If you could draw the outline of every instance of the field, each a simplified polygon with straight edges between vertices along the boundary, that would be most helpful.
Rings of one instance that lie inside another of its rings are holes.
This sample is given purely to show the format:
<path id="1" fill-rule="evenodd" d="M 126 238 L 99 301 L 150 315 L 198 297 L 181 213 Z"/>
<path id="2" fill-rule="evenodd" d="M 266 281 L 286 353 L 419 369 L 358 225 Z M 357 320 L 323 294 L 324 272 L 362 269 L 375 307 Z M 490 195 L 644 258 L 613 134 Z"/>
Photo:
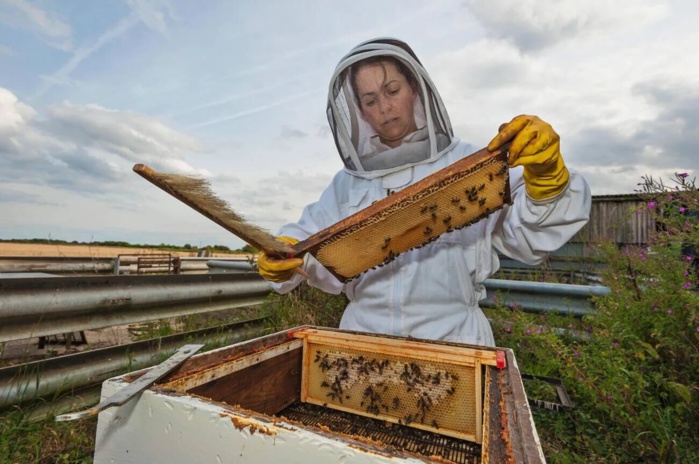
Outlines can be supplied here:
<path id="1" fill-rule="evenodd" d="M 0 257 L 32 256 L 59 257 L 78 257 L 109 258 L 118 256 L 120 254 L 159 254 L 168 253 L 174 256 L 185 257 L 197 257 L 197 251 L 186 252 L 182 251 L 166 251 L 158 249 L 122 247 L 110 247 L 85 245 L 41 244 L 0 243 Z M 235 256 L 230 254 L 212 253 L 212 257 L 230 257 Z"/>

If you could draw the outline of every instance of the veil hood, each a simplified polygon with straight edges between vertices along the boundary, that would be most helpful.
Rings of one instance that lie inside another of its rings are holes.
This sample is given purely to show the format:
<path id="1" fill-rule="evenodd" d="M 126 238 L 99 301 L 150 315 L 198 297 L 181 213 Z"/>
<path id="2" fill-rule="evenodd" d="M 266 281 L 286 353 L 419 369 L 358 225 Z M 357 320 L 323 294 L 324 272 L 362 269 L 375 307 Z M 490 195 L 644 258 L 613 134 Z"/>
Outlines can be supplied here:
<path id="1" fill-rule="evenodd" d="M 444 105 L 430 77 L 410 47 L 400 40 L 388 38 L 378 38 L 359 44 L 340 60 L 330 81 L 327 110 L 327 115 L 337 148 L 346 169 L 351 174 L 365 178 L 380 177 L 415 165 L 434 161 L 450 149 L 457 143 Z M 365 59 L 383 56 L 392 57 L 400 61 L 413 76 L 416 83 L 418 96 L 414 105 L 414 116 L 418 130 L 408 135 L 398 147 L 390 148 L 380 142 L 375 131 L 364 118 L 358 105 L 350 80 L 353 65 Z"/>

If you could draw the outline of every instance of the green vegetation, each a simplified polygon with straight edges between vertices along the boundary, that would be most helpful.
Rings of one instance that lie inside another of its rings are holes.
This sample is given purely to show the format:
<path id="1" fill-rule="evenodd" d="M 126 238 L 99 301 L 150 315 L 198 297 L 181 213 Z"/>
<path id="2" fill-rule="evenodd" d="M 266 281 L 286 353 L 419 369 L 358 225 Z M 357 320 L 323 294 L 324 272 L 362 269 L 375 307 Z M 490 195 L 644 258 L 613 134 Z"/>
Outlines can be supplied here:
<path id="1" fill-rule="evenodd" d="M 97 421 L 96 417 L 74 422 L 32 421 L 26 411 L 16 409 L 0 415 L 0 462 L 10 464 L 74 464 L 91 463 L 93 452 Z"/>
<path id="2" fill-rule="evenodd" d="M 581 319 L 554 314 L 529 314 L 515 307 L 488 309 L 486 315 L 491 319 L 497 345 L 514 349 L 521 372 L 561 379 L 575 407 L 564 411 L 532 410 L 547 460 L 552 463 L 690 463 L 699 462 L 699 341 L 699 294 L 696 290 L 699 242 L 699 195 L 694 185 L 679 174 L 670 188 L 650 178 L 645 179 L 642 194 L 647 196 L 647 210 L 654 214 L 660 226 L 646 247 L 619 248 L 613 244 L 601 245 L 598 250 L 605 263 L 603 278 L 611 293 L 596 300 L 596 313 Z M 50 422 L 30 424 L 19 410 L 0 416 L 0 461 L 30 463 L 89 463 L 95 423 L 88 421 L 68 426 Z M 270 331 L 306 324 L 336 327 L 348 300 L 343 296 L 330 296 L 305 284 L 285 296 L 271 295 L 264 308 L 271 314 Z M 529 397 L 551 401 L 555 398 L 548 385 L 527 382 L 525 386 Z M 170 326 L 152 325 L 150 335 L 168 333 Z"/>

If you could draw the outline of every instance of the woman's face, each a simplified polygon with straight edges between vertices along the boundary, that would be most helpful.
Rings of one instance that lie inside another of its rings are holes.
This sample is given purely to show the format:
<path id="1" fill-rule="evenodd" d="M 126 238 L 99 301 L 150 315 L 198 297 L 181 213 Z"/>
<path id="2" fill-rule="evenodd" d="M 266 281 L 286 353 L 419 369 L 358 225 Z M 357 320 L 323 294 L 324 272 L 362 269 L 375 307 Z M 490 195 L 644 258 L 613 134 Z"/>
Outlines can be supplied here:
<path id="1" fill-rule="evenodd" d="M 398 70 L 394 64 L 389 62 L 382 62 L 363 66 L 356 73 L 356 86 L 362 114 L 379 136 L 383 143 L 393 148 L 399 145 L 404 137 L 417 130 L 414 114 L 414 104 L 417 94 L 406 79 Z"/>

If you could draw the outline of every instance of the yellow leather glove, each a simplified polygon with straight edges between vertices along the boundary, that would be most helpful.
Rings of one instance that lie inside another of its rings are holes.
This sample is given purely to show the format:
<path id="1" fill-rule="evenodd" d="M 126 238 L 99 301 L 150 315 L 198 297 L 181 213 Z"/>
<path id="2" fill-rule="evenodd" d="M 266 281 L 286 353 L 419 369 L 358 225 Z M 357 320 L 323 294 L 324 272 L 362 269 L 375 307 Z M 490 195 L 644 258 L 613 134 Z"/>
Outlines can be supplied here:
<path id="1" fill-rule="evenodd" d="M 499 132 L 488 145 L 488 151 L 495 151 L 512 139 L 512 143 L 509 149 L 508 164 L 513 167 L 521 165 L 525 168 L 523 175 L 526 191 L 529 197 L 535 200 L 545 200 L 555 197 L 566 189 L 570 176 L 560 153 L 560 138 L 550 125 L 536 116 L 526 115 L 520 115 L 500 127 Z"/>
<path id="2" fill-rule="evenodd" d="M 270 257 L 263 251 L 260 251 L 257 262 L 259 274 L 267 280 L 272 282 L 281 283 L 291 279 L 296 269 L 303 265 L 303 258 L 277 259 Z M 276 238 L 291 245 L 297 244 L 299 240 L 289 237 L 281 236 Z"/>

